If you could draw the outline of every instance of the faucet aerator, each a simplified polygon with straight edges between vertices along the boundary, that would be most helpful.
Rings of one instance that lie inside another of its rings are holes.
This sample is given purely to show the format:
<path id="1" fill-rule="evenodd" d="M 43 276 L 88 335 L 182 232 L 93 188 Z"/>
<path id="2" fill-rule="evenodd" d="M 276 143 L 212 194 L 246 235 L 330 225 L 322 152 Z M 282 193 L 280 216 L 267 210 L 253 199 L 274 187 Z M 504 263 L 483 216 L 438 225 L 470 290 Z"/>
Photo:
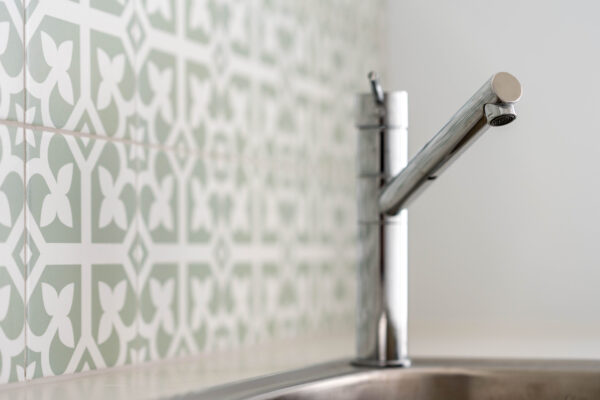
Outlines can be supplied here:
<path id="1" fill-rule="evenodd" d="M 510 123 L 516 119 L 516 114 L 513 103 L 502 103 L 500 104 L 486 104 L 484 107 L 484 111 L 487 119 L 490 126 L 496 127 L 505 125 Z"/>
<path id="2" fill-rule="evenodd" d="M 506 125 L 510 123 L 516 119 L 516 115 L 512 114 L 505 114 L 507 115 L 503 115 L 493 118 L 489 123 L 491 126 L 496 127 Z"/>

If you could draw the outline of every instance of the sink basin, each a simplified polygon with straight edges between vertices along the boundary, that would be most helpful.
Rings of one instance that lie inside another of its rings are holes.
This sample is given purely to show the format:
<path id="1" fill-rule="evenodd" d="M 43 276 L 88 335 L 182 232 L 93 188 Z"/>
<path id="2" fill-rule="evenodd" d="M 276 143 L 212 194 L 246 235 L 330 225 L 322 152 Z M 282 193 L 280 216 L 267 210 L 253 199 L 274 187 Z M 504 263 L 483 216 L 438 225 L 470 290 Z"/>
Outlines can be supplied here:
<path id="1" fill-rule="evenodd" d="M 459 400 L 463 399 L 500 400 L 585 400 L 600 399 L 600 361 L 539 361 L 443 359 L 415 359 L 411 368 L 370 369 L 351 365 L 349 360 L 336 361 L 307 368 L 235 383 L 183 396 L 184 399 L 257 400 L 355 400 L 362 399 L 399 400 L 403 399 L 418 400 Z"/>

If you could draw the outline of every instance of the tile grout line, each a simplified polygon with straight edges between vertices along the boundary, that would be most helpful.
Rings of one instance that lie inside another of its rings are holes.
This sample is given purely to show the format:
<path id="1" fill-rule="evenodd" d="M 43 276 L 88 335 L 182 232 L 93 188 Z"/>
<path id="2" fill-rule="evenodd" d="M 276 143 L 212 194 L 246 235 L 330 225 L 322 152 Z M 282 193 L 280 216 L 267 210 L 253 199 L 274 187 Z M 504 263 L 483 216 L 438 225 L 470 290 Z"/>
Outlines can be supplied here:
<path id="1" fill-rule="evenodd" d="M 153 150 L 164 151 L 164 152 L 177 155 L 183 153 L 180 149 L 159 144 L 151 144 L 133 141 L 128 139 L 108 137 L 56 128 L 47 127 L 38 125 L 15 121 L 0 119 L 0 125 L 19 127 L 25 130 L 39 130 L 70 136 L 112 142 L 122 143 L 127 145 L 138 146 Z M 280 167 L 283 165 L 289 165 L 290 169 L 294 169 L 300 171 L 305 168 L 306 164 L 298 162 L 290 162 L 283 158 L 280 159 L 267 157 L 262 158 L 258 157 L 240 156 L 234 154 L 223 156 L 214 153 L 201 150 L 183 150 L 183 152 L 207 161 L 212 160 L 224 161 L 237 160 L 250 163 L 263 162 L 263 160 L 268 160 L 264 165 L 276 165 Z M 349 159 L 345 161 L 341 160 L 332 164 L 339 166 L 344 166 Z M 331 168 L 331 165 L 326 165 L 326 169 Z M 331 171 L 322 174 L 327 176 Z"/>
<path id="2" fill-rule="evenodd" d="M 132 145 L 138 145 L 144 147 L 154 148 L 160 150 L 175 152 L 180 151 L 174 147 L 158 144 L 138 142 L 133 140 L 116 137 L 81 132 L 60 128 L 51 127 L 23 122 L 0 119 L 0 124 L 11 126 L 21 126 L 28 129 L 48 131 L 53 133 L 90 139 L 109 141 L 122 143 Z"/>

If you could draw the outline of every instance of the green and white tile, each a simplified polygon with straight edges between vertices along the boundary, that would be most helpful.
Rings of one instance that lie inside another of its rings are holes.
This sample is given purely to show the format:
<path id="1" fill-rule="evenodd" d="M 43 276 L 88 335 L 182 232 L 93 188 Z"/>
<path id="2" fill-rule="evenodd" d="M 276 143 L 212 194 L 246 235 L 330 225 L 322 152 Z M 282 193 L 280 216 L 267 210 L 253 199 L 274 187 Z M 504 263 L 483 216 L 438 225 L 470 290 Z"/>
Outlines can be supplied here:
<path id="1" fill-rule="evenodd" d="M 314 310 L 310 309 L 311 291 L 311 277 L 309 263 L 315 256 L 320 257 L 319 243 L 309 241 L 312 228 L 307 199 L 307 181 L 304 169 L 291 165 L 285 167 L 277 168 L 267 165 L 261 176 L 257 198 L 259 216 L 257 220 L 261 248 L 269 249 L 269 256 L 262 257 L 261 264 L 258 269 L 255 285 L 259 323 L 257 329 L 257 335 L 260 341 L 278 337 L 289 337 L 306 332 L 311 328 L 309 317 Z"/>
<path id="2" fill-rule="evenodd" d="M 0 383 L 4 383 L 24 380 L 25 374 L 25 264 L 29 254 L 25 251 L 24 236 L 24 157 L 23 134 L 22 129 L 0 125 Z"/>
<path id="3" fill-rule="evenodd" d="M 378 66 L 380 11 L 369 2 L 339 0 L 290 2 L 286 0 L 130 0 L 28 0 L 24 12 L 18 0 L 0 1 L 0 27 L 9 33 L 5 50 L 0 40 L 0 117 L 46 127 L 37 130 L 0 126 L 0 207 L 0 246 L 0 297 L 9 299 L 6 313 L 0 308 L 0 382 L 83 371 L 235 347 L 283 336 L 291 336 L 352 322 L 355 248 L 354 131 L 352 124 L 352 94 L 366 87 L 365 71 Z M 28 67 L 22 66 L 24 41 Z M 24 13 L 26 37 L 21 39 Z"/>
<path id="4" fill-rule="evenodd" d="M 115 142 L 97 141 L 103 146 L 91 171 L 91 243 L 95 246 L 114 255 L 110 257 L 95 257 L 92 261 L 92 309 L 91 334 L 106 366 L 114 366 L 132 363 L 136 361 L 133 354 L 138 328 L 136 317 L 139 301 L 136 290 L 137 286 L 137 275 L 135 259 L 130 256 L 136 250 L 136 215 L 138 207 L 138 200 L 136 190 L 137 169 L 136 146 Z"/>
<path id="5" fill-rule="evenodd" d="M 71 256 L 69 261 L 66 257 L 70 252 L 64 250 L 70 248 L 73 253 L 83 254 L 81 227 L 82 223 L 81 202 L 81 165 L 77 163 L 70 146 L 76 146 L 74 138 L 35 130 L 31 135 L 32 139 L 27 145 L 27 228 L 27 250 L 29 254 L 27 269 L 27 379 L 76 372 L 78 366 L 72 363 L 76 345 L 81 339 L 82 331 L 81 294 L 82 290 L 81 271 L 81 260 Z"/>
<path id="6" fill-rule="evenodd" d="M 145 152 L 146 165 L 139 170 L 138 189 L 140 196 L 139 223 L 139 238 L 148 254 L 139 265 L 138 286 L 140 297 L 140 340 L 143 344 L 138 350 L 146 360 L 196 353 L 207 349 L 226 348 L 251 340 L 253 281 L 252 268 L 247 260 L 252 234 L 252 184 L 239 161 L 223 158 L 221 162 L 208 162 L 202 157 L 194 158 L 182 170 L 175 153 L 152 149 Z M 173 295 L 173 284 L 177 290 Z"/>
<path id="7" fill-rule="evenodd" d="M 131 157 L 136 155 L 136 146 L 115 142 L 107 142 L 99 140 L 97 144 L 97 150 L 93 155 L 98 157 L 93 164 L 91 175 L 91 191 L 90 195 L 92 216 L 91 221 L 91 243 L 122 243 L 126 241 L 126 236 L 134 227 L 134 220 L 138 202 L 135 185 L 137 169 L 137 159 Z"/>
<path id="8" fill-rule="evenodd" d="M 0 119 L 23 122 L 25 116 L 23 108 L 24 100 L 24 90 L 23 73 L 24 67 L 23 32 L 23 6 L 21 0 L 7 0 L 0 3 L 0 115 Z"/>
<path id="9" fill-rule="evenodd" d="M 279 163 L 291 164 L 292 169 L 304 161 L 308 152 L 308 144 L 307 137 L 301 129 L 308 127 L 301 119 L 305 114 L 307 105 L 305 98 L 290 93 L 290 89 L 271 83 L 261 83 L 259 91 L 260 101 L 257 105 L 257 130 L 262 135 L 258 138 L 260 150 L 259 157 L 271 160 L 272 164 Z"/>
<path id="10" fill-rule="evenodd" d="M 174 55 L 163 51 L 151 50 L 138 71 L 139 83 L 137 94 L 138 100 L 136 106 L 139 118 L 147 128 L 146 143 L 157 144 L 172 144 L 177 131 L 176 121 L 180 113 L 177 97 L 179 93 L 177 84 L 179 77 L 176 67 L 176 59 Z"/>
<path id="11" fill-rule="evenodd" d="M 178 23 L 177 19 L 178 15 L 176 2 L 165 0 L 139 0 L 139 7 L 141 8 L 143 16 L 148 21 L 152 28 L 158 30 L 170 33 L 175 33 L 176 27 Z"/>
<path id="12" fill-rule="evenodd" d="M 193 138 L 193 143 L 191 147 L 197 149 L 204 149 L 208 138 L 208 130 L 211 126 L 211 117 L 209 113 L 200 112 L 200 110 L 206 110 L 215 103 L 211 99 L 212 95 L 210 70 L 206 65 L 192 61 L 188 61 L 186 68 L 186 80 L 185 84 L 186 90 L 186 111 L 185 120 L 187 123 L 188 135 Z"/>
<path id="13" fill-rule="evenodd" d="M 28 107 L 36 110 L 30 122 L 42 126 L 123 138 L 132 136 L 129 130 L 135 119 L 135 98 L 136 78 L 134 72 L 135 53 L 131 39 L 126 27 L 126 19 L 132 12 L 133 2 L 93 1 L 91 5 L 65 0 L 48 1 L 30 0 L 26 9 L 27 55 L 26 81 Z"/>
<path id="14" fill-rule="evenodd" d="M 81 169 L 82 165 L 76 158 L 76 141 L 74 137 L 54 134 L 49 132 L 33 131 L 31 135 L 32 141 L 27 142 L 27 209 L 32 218 L 28 227 L 29 232 L 39 233 L 39 237 L 34 238 L 34 242 L 41 241 L 52 243 L 82 243 L 82 206 Z"/>
<path id="15" fill-rule="evenodd" d="M 144 345 L 147 360 L 157 360 L 180 355 L 189 354 L 189 351 L 181 350 L 178 336 L 180 331 L 180 314 L 179 309 L 180 303 L 178 294 L 180 290 L 179 286 L 180 282 L 177 263 L 154 263 L 139 279 L 138 333 Z"/>
<path id="16" fill-rule="evenodd" d="M 178 243 L 180 232 L 179 226 L 180 222 L 179 210 L 180 180 L 176 170 L 177 164 L 174 160 L 174 154 L 158 150 L 143 150 L 146 155 L 146 166 L 139 169 L 138 174 L 138 189 L 141 224 L 154 243 Z"/>
<path id="17" fill-rule="evenodd" d="M 252 2 L 242 1 L 220 1 L 212 2 L 189 0 L 181 4 L 168 1 L 149 0 L 138 3 L 136 15 L 145 38 L 138 52 L 137 63 L 139 80 L 138 95 L 138 111 L 140 119 L 148 128 L 146 143 L 164 145 L 194 152 L 209 153 L 218 139 L 213 137 L 226 130 L 231 137 L 231 154 L 248 157 L 254 149 L 252 142 L 253 136 L 248 133 L 252 117 L 252 70 L 253 64 L 250 52 L 252 33 L 251 24 Z M 178 9 L 182 4 L 186 7 L 185 18 L 185 32 L 175 29 L 178 23 Z"/>
<path id="18" fill-rule="evenodd" d="M 207 350 L 225 348 L 251 343 L 255 338 L 254 325 L 256 313 L 254 285 L 256 262 L 249 255 L 252 251 L 255 238 L 254 222 L 256 217 L 255 206 L 255 181 L 252 174 L 248 173 L 241 162 L 221 162 L 197 160 L 196 168 L 206 167 L 206 181 L 199 181 L 191 189 L 195 204 L 190 210 L 198 217 L 193 220 L 189 230 L 191 234 L 209 232 L 207 236 L 191 236 L 192 241 L 198 239 L 202 245 L 204 258 L 189 264 L 191 304 L 192 318 L 189 322 L 191 331 L 200 346 Z"/>
<path id="19" fill-rule="evenodd" d="M 136 292 L 139 300 L 136 316 L 138 329 L 134 353 L 138 362 L 160 359 L 177 355 L 180 331 L 179 326 L 179 271 L 182 254 L 177 251 L 180 247 L 180 227 L 181 219 L 179 211 L 180 197 L 180 181 L 177 171 L 178 163 L 174 154 L 156 149 L 137 147 L 142 161 L 138 164 L 136 189 L 139 205 L 136 215 L 136 249 L 134 254 L 136 262 Z"/>
<path id="20" fill-rule="evenodd" d="M 70 265 L 50 264 L 38 267 L 42 269 L 35 285 L 28 285 L 28 292 L 27 335 L 27 379 L 82 371 L 90 367 L 87 360 L 80 360 L 76 353 L 76 345 L 82 341 L 82 321 L 81 300 L 82 294 L 81 265 L 74 264 Z"/>
<path id="21" fill-rule="evenodd" d="M 131 357 L 138 331 L 136 316 L 139 304 L 138 298 L 135 288 L 136 282 L 126 265 L 118 264 L 93 264 L 92 269 L 92 279 L 91 296 L 92 308 L 91 329 L 92 337 L 102 357 L 105 366 L 110 367 L 133 363 L 138 360 Z"/>
<path id="22" fill-rule="evenodd" d="M 92 138 L 91 153 L 85 158 L 78 143 L 79 137 L 35 130 L 32 134 L 35 145 L 27 144 L 27 247 L 29 260 L 27 266 L 27 287 L 28 299 L 27 342 L 28 378 L 51 376 L 132 363 L 131 351 L 137 332 L 135 314 L 137 309 L 136 282 L 136 270 L 129 256 L 130 249 L 134 246 L 136 231 L 134 222 L 137 206 L 135 189 L 136 169 L 130 158 L 132 145 Z"/>
<path id="23" fill-rule="evenodd" d="M 255 290 L 258 304 L 258 323 L 257 334 L 262 340 L 284 336 L 292 336 L 311 331 L 338 326 L 351 326 L 353 317 L 356 252 L 354 194 L 353 189 L 341 186 L 342 180 L 335 179 L 331 174 L 323 172 L 318 166 L 307 165 L 300 168 L 276 169 L 268 166 L 261 179 L 258 192 L 259 214 L 258 223 L 262 249 L 265 254 L 262 258 L 263 262 L 258 270 Z M 349 179 L 354 179 L 352 172 Z"/>

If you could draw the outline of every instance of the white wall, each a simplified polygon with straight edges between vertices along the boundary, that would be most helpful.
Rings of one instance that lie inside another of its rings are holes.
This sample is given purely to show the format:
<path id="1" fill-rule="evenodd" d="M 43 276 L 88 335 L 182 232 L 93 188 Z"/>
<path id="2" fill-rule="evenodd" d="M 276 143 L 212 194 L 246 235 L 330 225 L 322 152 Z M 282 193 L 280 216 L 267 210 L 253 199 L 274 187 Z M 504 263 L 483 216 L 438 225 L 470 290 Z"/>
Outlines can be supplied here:
<path id="1" fill-rule="evenodd" d="M 508 70 L 520 79 L 525 89 L 515 124 L 489 131 L 436 181 L 410 208 L 410 349 L 413 354 L 530 357 L 600 357 L 600 127 L 600 1 L 505 1 L 457 0 L 449 1 L 389 0 L 389 79 L 385 87 L 408 90 L 410 111 L 409 152 L 412 156 L 492 73 Z"/>

